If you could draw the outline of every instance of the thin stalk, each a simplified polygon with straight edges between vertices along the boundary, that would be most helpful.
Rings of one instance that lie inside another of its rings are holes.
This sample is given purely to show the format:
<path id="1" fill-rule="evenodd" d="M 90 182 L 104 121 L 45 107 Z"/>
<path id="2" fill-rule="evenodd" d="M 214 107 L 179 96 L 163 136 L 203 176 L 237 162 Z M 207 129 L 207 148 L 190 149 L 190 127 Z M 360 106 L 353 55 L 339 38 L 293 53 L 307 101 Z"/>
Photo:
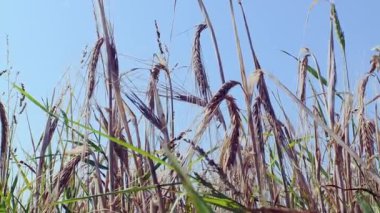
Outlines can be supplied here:
<path id="1" fill-rule="evenodd" d="M 105 16 L 103 1 L 102 0 L 98 0 L 98 2 L 103 30 L 107 52 L 107 79 L 108 101 L 108 109 L 110 110 L 109 115 L 107 131 L 109 136 L 113 137 L 113 113 L 112 82 L 113 69 L 111 68 L 114 68 L 110 63 L 112 53 L 111 55 L 110 49 L 112 48 L 110 42 L 110 37 L 109 32 L 107 27 L 108 25 Z M 115 172 L 115 168 L 114 161 L 115 163 L 114 152 L 114 146 L 113 141 L 109 140 L 108 160 L 109 164 L 109 173 L 108 173 L 110 180 L 110 191 L 114 191 L 114 185 L 115 181 L 114 176 Z M 110 194 L 110 203 L 113 203 L 115 197 L 114 194 Z M 113 211 L 113 205 L 111 205 L 109 210 Z"/>
<path id="2" fill-rule="evenodd" d="M 255 65 L 255 69 L 261 69 L 261 67 L 257 57 L 254 50 L 250 32 L 248 25 L 248 21 L 247 21 L 243 5 L 241 0 L 239 0 L 238 3 L 240 6 L 243 17 L 245 27 L 247 34 L 248 39 L 251 52 L 253 60 Z"/>
<path id="3" fill-rule="evenodd" d="M 198 0 L 199 5 L 202 12 L 205 18 L 207 26 L 210 28 L 212 39 L 214 45 L 215 51 L 217 58 L 221 80 L 224 85 L 225 82 L 224 72 L 223 69 L 222 62 L 221 58 L 217 41 L 216 36 L 212 23 L 210 19 L 206 8 L 203 2 L 203 0 Z"/>
<path id="4" fill-rule="evenodd" d="M 261 171 L 262 166 L 260 166 L 259 158 L 259 154 L 258 152 L 256 143 L 260 141 L 255 140 L 255 134 L 254 136 L 255 131 L 253 123 L 253 118 L 251 106 L 252 100 L 251 91 L 249 91 L 245 69 L 243 56 L 241 48 L 240 40 L 238 34 L 238 32 L 232 0 L 230 0 L 230 9 L 233 26 L 234 30 L 235 40 L 239 61 L 241 78 L 242 80 L 242 87 L 245 94 L 245 101 L 247 112 L 248 126 L 249 134 L 252 145 L 253 143 L 254 156 L 255 154 L 254 159 L 255 165 L 257 169 L 256 173 L 257 175 L 257 180 L 259 188 L 260 193 L 263 193 L 263 182 L 261 179 Z"/>

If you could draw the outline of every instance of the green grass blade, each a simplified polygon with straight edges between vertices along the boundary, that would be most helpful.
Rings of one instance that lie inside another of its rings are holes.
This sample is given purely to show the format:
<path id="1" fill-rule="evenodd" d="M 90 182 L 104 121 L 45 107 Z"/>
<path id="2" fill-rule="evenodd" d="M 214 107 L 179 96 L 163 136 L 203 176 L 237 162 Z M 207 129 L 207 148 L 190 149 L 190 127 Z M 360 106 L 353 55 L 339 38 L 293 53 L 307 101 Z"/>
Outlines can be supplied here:
<path id="1" fill-rule="evenodd" d="M 234 212 L 246 212 L 248 211 L 245 207 L 233 200 L 226 197 L 220 197 L 213 195 L 204 195 L 202 198 L 205 202 L 219 207 L 223 209 L 228 210 Z"/>
<path id="2" fill-rule="evenodd" d="M 307 69 L 309 73 L 313 75 L 313 77 L 314 77 L 319 80 L 318 72 L 313 68 L 310 66 L 308 66 Z M 288 52 L 284 50 L 282 50 L 280 51 L 291 57 L 299 62 L 299 59 L 295 56 Z M 322 81 L 323 85 L 327 86 L 327 81 L 322 75 L 320 80 Z"/>
<path id="3" fill-rule="evenodd" d="M 374 211 L 372 207 L 371 206 L 371 205 L 366 199 L 363 194 L 359 193 L 357 193 L 356 196 L 356 198 L 359 204 L 360 208 L 363 211 L 361 212 L 370 213 L 374 213 Z"/>
<path id="4" fill-rule="evenodd" d="M 74 125 L 76 125 L 84 129 L 86 129 L 94 133 L 104 137 L 125 148 L 130 149 L 140 154 L 164 165 L 170 167 L 168 168 L 172 168 L 170 165 L 163 161 L 159 158 L 147 152 L 121 140 L 110 136 L 107 134 L 89 127 L 71 119 L 70 119 L 66 116 L 60 117 L 59 115 L 55 115 L 53 114 L 52 116 L 56 117 L 63 121 L 66 124 L 68 124 L 67 119 Z M 38 101 L 31 95 L 20 87 L 14 84 L 13 86 L 23 95 L 33 103 L 44 111 L 50 114 L 49 110 L 46 108 Z M 69 128 L 76 129 L 72 127 L 71 127 Z"/>
<path id="5" fill-rule="evenodd" d="M 33 103 L 44 111 L 48 113 L 49 113 L 49 110 L 42 104 L 38 101 L 31 95 L 20 87 L 15 84 L 13 84 L 13 87 L 19 92 L 27 98 Z"/>
<path id="6" fill-rule="evenodd" d="M 101 136 L 106 138 L 119 145 L 123 147 L 134 151 L 139 154 L 140 154 L 145 157 L 149 158 L 156 162 L 160 163 L 170 168 L 172 168 L 172 166 L 168 164 L 169 163 L 163 161 L 159 158 L 153 155 L 126 142 L 114 137 L 110 136 L 107 134 L 89 127 L 79 123 L 80 122 L 72 121 L 71 120 L 72 123 L 90 131 Z"/>
<path id="7" fill-rule="evenodd" d="M 169 161 L 180 178 L 188 196 L 189 196 L 190 202 L 191 200 L 194 206 L 195 206 L 196 212 L 201 212 L 203 213 L 212 212 L 212 210 L 202 198 L 194 189 L 190 181 L 189 176 L 185 173 L 177 162 L 176 158 L 171 154 L 167 148 L 166 147 L 166 152 L 165 152 L 169 160 Z"/>

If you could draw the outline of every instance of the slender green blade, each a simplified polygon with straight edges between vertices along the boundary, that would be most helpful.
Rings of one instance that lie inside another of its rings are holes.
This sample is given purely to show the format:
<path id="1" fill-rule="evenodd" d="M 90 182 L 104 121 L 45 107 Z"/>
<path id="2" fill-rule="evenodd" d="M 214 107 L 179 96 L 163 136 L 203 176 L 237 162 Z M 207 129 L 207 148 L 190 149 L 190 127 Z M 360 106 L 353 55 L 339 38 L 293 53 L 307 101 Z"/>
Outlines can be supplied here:
<path id="1" fill-rule="evenodd" d="M 309 73 L 313 75 L 313 77 L 316 77 L 314 78 L 319 79 L 319 77 L 318 73 L 315 69 L 310 66 L 308 66 L 307 69 Z M 298 61 L 299 63 L 299 59 L 295 56 L 288 52 L 283 50 L 280 51 L 282 52 Z M 322 81 L 323 85 L 327 86 L 327 81 L 322 75 L 320 80 Z"/>

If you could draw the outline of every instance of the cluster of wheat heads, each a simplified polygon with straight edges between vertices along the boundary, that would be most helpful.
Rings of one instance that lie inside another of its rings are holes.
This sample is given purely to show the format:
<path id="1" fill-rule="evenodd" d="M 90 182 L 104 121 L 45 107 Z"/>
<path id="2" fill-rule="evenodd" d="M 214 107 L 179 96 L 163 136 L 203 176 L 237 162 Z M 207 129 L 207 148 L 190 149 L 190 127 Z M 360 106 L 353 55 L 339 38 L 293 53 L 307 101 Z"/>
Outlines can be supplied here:
<path id="1" fill-rule="evenodd" d="M 77 99 L 71 86 L 65 87 L 59 96 L 48 103 L 41 103 L 25 90 L 24 86 L 13 85 L 20 96 L 20 103 L 15 106 L 14 112 L 8 112 L 5 103 L 0 100 L 1 143 L 0 150 L 0 210 L 10 212 L 211 212 L 251 212 L 316 212 L 379 211 L 379 187 L 380 181 L 377 152 L 380 146 L 376 99 L 380 96 L 366 100 L 366 88 L 370 79 L 377 79 L 376 72 L 380 67 L 380 55 L 374 55 L 369 70 L 360 81 L 356 95 L 352 96 L 349 80 L 345 78 L 345 90 L 340 92 L 336 85 L 337 74 L 334 41 L 338 41 L 345 59 L 345 41 L 334 4 L 331 4 L 331 21 L 328 69 L 326 79 L 322 74 L 315 55 L 307 48 L 299 58 L 294 57 L 299 63 L 297 92 L 293 93 L 273 75 L 262 68 L 255 53 L 242 1 L 229 1 L 241 78 L 241 82 L 225 79 L 218 43 L 210 17 L 202 0 L 197 1 L 206 22 L 196 26 L 193 44 L 191 64 L 197 95 L 173 87 L 172 76 L 174 70 L 168 61 L 169 54 L 161 40 L 159 27 L 156 22 L 158 51 L 150 68 L 148 84 L 137 90 L 130 89 L 120 73 L 117 49 L 112 30 L 105 14 L 103 0 L 93 1 L 98 37 L 88 61 L 86 91 L 81 106 L 73 102 Z M 32 138 L 33 151 L 17 155 L 12 142 L 17 116 L 25 112 L 25 99 L 47 113 L 45 129 L 37 143 Z M 216 54 L 222 85 L 214 92 L 210 87 L 210 78 L 202 60 L 201 35 L 206 29 L 210 32 Z M 235 17 L 235 6 L 239 7 L 255 70 L 247 75 L 239 37 L 239 29 Z M 298 106 L 299 118 L 290 118 L 276 95 L 277 105 L 273 102 L 267 82 L 269 80 Z M 188 128 L 182 126 L 176 112 L 177 108 L 189 105 L 201 109 L 201 115 L 194 115 L 195 123 Z M 208 143 L 205 136 L 214 132 L 222 136 L 221 140 Z M 243 100 L 237 101 L 231 90 L 242 93 Z M 106 101 L 102 101 L 98 91 L 105 92 Z M 375 110 L 374 116 L 366 111 L 374 106 Z M 75 111 L 80 111 L 80 116 L 76 116 Z"/>

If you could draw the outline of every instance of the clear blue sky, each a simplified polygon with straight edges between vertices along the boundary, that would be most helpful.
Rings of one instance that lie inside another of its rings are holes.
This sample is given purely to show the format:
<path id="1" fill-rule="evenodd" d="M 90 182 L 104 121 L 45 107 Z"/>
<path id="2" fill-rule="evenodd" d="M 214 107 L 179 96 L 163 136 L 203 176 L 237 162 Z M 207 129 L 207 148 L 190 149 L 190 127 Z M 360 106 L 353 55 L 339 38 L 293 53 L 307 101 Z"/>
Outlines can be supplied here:
<path id="1" fill-rule="evenodd" d="M 5 0 L 0 2 L 0 70 L 6 69 L 6 34 L 9 38 L 10 63 L 14 71 L 20 71 L 20 81 L 26 85 L 27 90 L 37 98 L 51 97 L 52 90 L 59 82 L 65 72 L 71 73 L 71 77 L 80 81 L 85 74 L 80 64 L 82 52 L 87 44 L 91 50 L 96 40 L 96 33 L 91 0 L 35 0 L 31 1 Z M 329 2 L 320 0 L 310 13 L 309 21 L 306 23 L 307 12 L 313 0 L 298 0 L 294 1 L 246 0 L 244 3 L 256 52 L 263 68 L 273 73 L 295 92 L 297 79 L 297 65 L 294 60 L 283 54 L 280 50 L 285 50 L 297 55 L 301 47 L 309 47 L 316 55 L 325 74 L 329 30 Z M 203 21 L 198 5 L 197 0 L 177 0 L 176 12 L 174 15 L 174 0 L 112 0 L 107 2 L 107 12 L 114 26 L 122 73 L 135 67 L 150 68 L 124 55 L 133 56 L 140 59 L 151 60 L 153 53 L 158 53 L 155 34 L 154 19 L 159 22 L 163 42 L 169 46 L 171 67 L 178 62 L 180 66 L 189 66 L 190 60 L 191 48 L 195 26 Z M 360 1 L 350 0 L 346 1 L 336 1 L 337 10 L 345 34 L 349 68 L 353 85 L 357 84 L 357 78 L 367 71 L 372 47 L 380 44 L 380 30 L 378 16 L 380 1 L 376 0 Z M 239 70 L 229 10 L 228 1 L 204 0 L 208 9 L 215 28 L 222 55 L 223 64 L 226 72 L 226 79 L 240 80 Z M 205 33 L 202 40 L 203 54 L 214 91 L 221 84 L 209 33 Z M 247 71 L 251 71 L 253 67 L 248 50 L 245 32 L 240 27 L 243 46 L 247 60 Z M 42 130 L 41 115 L 38 111 L 31 118 L 38 119 L 36 127 L 38 136 Z M 189 74 L 188 68 L 175 74 L 179 84 L 184 73 Z M 0 84 L 6 84 L 6 79 L 3 75 L 0 80 Z M 239 9 L 236 4 L 235 11 L 240 18 Z M 173 25 L 173 35 L 170 39 L 170 32 Z M 242 25 L 239 17 L 238 22 Z"/>

